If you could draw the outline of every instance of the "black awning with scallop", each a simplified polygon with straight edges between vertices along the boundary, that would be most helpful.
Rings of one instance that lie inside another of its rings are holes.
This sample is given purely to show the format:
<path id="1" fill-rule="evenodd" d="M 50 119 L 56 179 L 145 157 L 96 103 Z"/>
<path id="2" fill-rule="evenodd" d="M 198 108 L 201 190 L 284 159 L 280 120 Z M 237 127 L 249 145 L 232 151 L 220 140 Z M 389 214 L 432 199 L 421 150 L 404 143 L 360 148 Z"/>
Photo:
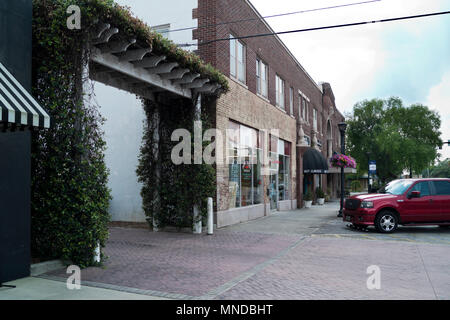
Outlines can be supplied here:
<path id="1" fill-rule="evenodd" d="M 304 153 L 303 158 L 303 173 L 321 174 L 325 174 L 328 173 L 328 168 L 329 170 L 327 159 L 317 150 L 313 148 L 308 148 L 308 150 Z"/>

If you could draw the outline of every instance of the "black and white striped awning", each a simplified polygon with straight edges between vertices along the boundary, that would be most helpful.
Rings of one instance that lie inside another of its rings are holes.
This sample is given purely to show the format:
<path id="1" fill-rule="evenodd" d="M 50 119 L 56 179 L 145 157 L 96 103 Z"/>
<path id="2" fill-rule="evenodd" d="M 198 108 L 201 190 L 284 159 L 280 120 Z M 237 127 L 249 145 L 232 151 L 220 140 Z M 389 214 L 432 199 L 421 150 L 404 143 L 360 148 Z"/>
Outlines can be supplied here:
<path id="1" fill-rule="evenodd" d="M 6 68 L 1 62 L 0 64 L 0 123 L 7 124 L 13 124 L 17 126 L 48 128 L 50 127 L 50 118 L 47 113 L 19 82 Z"/>

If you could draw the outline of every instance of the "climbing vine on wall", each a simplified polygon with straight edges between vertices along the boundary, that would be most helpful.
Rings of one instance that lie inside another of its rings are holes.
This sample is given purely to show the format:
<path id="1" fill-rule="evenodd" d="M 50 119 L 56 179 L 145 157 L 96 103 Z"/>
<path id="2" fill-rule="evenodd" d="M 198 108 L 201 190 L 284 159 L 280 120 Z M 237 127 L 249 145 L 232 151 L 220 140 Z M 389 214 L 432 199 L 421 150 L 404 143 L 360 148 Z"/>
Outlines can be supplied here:
<path id="1" fill-rule="evenodd" d="M 141 194 L 143 199 L 143 209 L 151 226 L 155 218 L 158 228 L 169 226 L 174 226 L 179 228 L 192 227 L 194 221 L 193 214 L 193 205 L 199 205 L 200 213 L 199 219 L 205 219 L 207 212 L 207 197 L 214 197 L 216 189 L 215 171 L 212 165 L 206 164 L 194 164 L 193 154 L 194 138 L 192 134 L 191 147 L 191 164 L 174 164 L 171 157 L 173 147 L 179 142 L 171 142 L 171 136 L 174 130 L 181 128 L 185 129 L 192 133 L 194 122 L 194 105 L 190 100 L 180 99 L 167 105 L 147 100 L 143 101 L 147 120 L 144 129 L 143 140 L 137 173 L 140 181 L 143 185 Z M 208 112 L 202 112 L 202 126 L 203 132 L 213 125 L 208 117 Z M 155 123 L 154 118 L 155 114 L 159 114 L 159 128 Z M 159 142 L 155 141 L 155 130 L 158 138 Z M 156 143 L 159 153 L 154 152 Z M 156 171 L 160 172 L 159 177 Z"/>
<path id="2" fill-rule="evenodd" d="M 103 121 L 96 107 L 86 102 L 88 97 L 83 97 L 83 85 L 82 70 L 88 58 L 88 52 L 84 51 L 88 38 L 87 30 L 72 31 L 66 28 L 66 6 L 71 1 L 33 1 L 33 93 L 51 115 L 52 129 L 33 134 L 32 167 L 32 251 L 33 257 L 46 258 L 60 258 L 71 261 L 82 267 L 92 265 L 95 249 L 98 243 L 104 247 L 108 234 L 107 226 L 109 221 L 108 207 L 110 193 L 107 187 L 108 172 L 104 160 L 105 141 L 102 136 L 101 125 Z"/>
<path id="3" fill-rule="evenodd" d="M 228 90 L 227 78 L 193 53 L 184 51 L 133 16 L 129 10 L 118 5 L 112 0 L 33 0 L 33 94 L 51 115 L 52 129 L 33 134 L 32 158 L 32 253 L 34 257 L 67 259 L 82 267 L 92 265 L 94 252 L 98 243 L 104 246 L 108 236 L 108 205 L 111 198 L 107 185 L 108 171 L 105 164 L 104 153 L 106 147 L 101 128 L 103 121 L 97 107 L 90 103 L 89 96 L 85 96 L 87 79 L 83 79 L 83 69 L 89 60 L 89 45 L 93 28 L 101 21 L 105 21 L 118 28 L 125 37 L 136 38 L 139 45 L 152 47 L 154 53 L 164 55 L 169 59 L 220 84 L 223 92 Z M 173 166 L 167 160 L 171 145 L 169 131 L 175 128 L 192 126 L 192 106 L 185 109 L 178 107 L 179 116 L 172 118 L 165 113 L 161 113 L 161 148 L 160 205 L 162 213 L 157 217 L 161 224 L 181 226 L 191 225 L 192 216 L 188 214 L 194 203 L 201 203 L 214 194 L 215 181 L 213 167 L 204 165 L 192 166 Z M 146 215 L 152 217 L 152 182 L 154 169 L 148 160 L 153 160 L 150 149 L 152 130 L 150 126 L 146 128 L 139 170 L 140 180 L 145 183 L 142 192 Z M 81 30 L 71 30 L 67 27 L 67 8 L 71 5 L 77 5 L 81 10 Z M 153 104 L 146 100 L 144 105 L 147 116 L 151 117 Z"/>

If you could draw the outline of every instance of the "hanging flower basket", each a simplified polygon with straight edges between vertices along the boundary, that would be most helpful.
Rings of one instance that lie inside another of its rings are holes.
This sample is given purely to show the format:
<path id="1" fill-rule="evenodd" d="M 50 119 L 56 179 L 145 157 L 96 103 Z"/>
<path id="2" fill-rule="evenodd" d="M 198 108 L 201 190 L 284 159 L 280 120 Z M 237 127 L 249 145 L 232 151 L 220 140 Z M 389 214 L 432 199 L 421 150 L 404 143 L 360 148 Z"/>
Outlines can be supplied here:
<path id="1" fill-rule="evenodd" d="M 334 154 L 330 160 L 331 166 L 337 168 L 351 168 L 356 169 L 356 163 L 355 159 L 350 156 L 349 156 L 342 154 L 336 154 L 338 153 Z"/>

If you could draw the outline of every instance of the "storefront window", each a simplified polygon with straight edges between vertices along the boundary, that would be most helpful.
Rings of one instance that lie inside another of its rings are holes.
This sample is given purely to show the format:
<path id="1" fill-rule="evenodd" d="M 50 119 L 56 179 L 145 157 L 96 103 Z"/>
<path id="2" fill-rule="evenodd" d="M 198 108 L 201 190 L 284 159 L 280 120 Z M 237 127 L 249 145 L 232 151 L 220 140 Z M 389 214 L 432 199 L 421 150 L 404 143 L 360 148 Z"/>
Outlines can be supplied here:
<path id="1" fill-rule="evenodd" d="M 263 184 L 261 174 L 262 152 L 260 145 L 258 131 L 231 121 L 228 128 L 236 134 L 228 136 L 229 181 L 230 201 L 230 208 L 260 204 L 262 201 L 262 196 Z"/>
<path id="2" fill-rule="evenodd" d="M 290 143 L 280 139 L 278 143 L 278 155 L 279 161 L 278 180 L 279 200 L 289 200 L 290 182 L 290 178 L 289 180 L 290 172 Z"/>
<path id="3" fill-rule="evenodd" d="M 253 174 L 253 204 L 259 204 L 263 202 L 263 181 L 261 173 L 262 163 L 262 159 L 263 153 L 262 149 L 258 148 L 256 151 L 255 157 L 256 157 L 255 161 L 253 164 L 253 169 L 254 167 Z"/>
<path id="4" fill-rule="evenodd" d="M 290 199 L 290 164 L 291 146 L 289 142 L 276 138 L 278 137 L 271 136 L 271 142 L 269 155 L 270 163 L 270 167 L 271 183 L 276 184 L 271 187 L 278 191 L 275 201 L 281 201 Z"/>

